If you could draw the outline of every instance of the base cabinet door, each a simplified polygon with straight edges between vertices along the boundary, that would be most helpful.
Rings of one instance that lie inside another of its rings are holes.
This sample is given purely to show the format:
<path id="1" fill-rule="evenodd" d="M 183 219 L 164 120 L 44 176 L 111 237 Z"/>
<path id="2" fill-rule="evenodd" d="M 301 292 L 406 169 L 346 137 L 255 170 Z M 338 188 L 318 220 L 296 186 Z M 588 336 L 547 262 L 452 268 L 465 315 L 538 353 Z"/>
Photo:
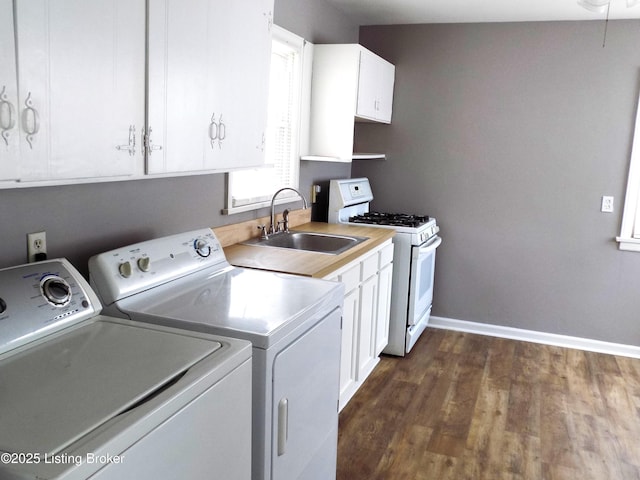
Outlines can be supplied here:
<path id="1" fill-rule="evenodd" d="M 375 355 L 379 356 L 388 343 L 389 335 L 390 308 L 391 298 L 391 289 L 393 269 L 392 263 L 389 263 L 382 268 L 378 274 L 378 298 L 376 322 L 375 345 Z"/>
<path id="2" fill-rule="evenodd" d="M 357 325 L 360 306 L 359 295 L 359 289 L 357 288 L 347 294 L 344 299 L 342 325 L 341 359 L 340 370 L 340 383 L 341 409 L 344 397 L 349 395 L 356 389 L 357 347 L 356 343 L 357 337 Z"/>
<path id="3" fill-rule="evenodd" d="M 365 281 L 360 288 L 360 312 L 358 326 L 358 364 L 357 379 L 362 380 L 369 375 L 377 363 L 378 358 L 374 351 L 375 333 L 375 324 L 378 300 L 377 293 L 378 284 L 376 274 Z"/>

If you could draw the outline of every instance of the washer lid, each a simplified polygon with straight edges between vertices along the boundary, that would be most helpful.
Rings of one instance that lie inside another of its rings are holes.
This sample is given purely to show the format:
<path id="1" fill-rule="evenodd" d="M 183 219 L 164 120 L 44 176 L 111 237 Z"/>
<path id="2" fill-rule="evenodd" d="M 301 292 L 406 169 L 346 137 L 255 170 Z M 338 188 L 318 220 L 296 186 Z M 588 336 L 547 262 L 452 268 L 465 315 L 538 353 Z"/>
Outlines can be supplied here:
<path id="1" fill-rule="evenodd" d="M 26 349 L 0 360 L 0 452 L 55 454 L 101 425 L 129 408 L 211 353 L 222 347 L 220 343 L 190 336 L 161 331 L 150 326 L 113 323 L 103 316 L 101 321 L 92 321 L 50 340 Z"/>

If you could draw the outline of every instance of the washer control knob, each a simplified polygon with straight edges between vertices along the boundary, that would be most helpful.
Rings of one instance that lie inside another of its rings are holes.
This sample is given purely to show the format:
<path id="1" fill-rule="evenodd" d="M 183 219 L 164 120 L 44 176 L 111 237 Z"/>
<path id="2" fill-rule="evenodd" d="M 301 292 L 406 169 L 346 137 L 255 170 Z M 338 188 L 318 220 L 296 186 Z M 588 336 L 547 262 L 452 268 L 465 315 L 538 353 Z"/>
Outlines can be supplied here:
<path id="1" fill-rule="evenodd" d="M 140 270 L 144 272 L 148 272 L 150 270 L 151 266 L 151 261 L 150 257 L 140 257 L 137 261 L 137 265 Z"/>
<path id="2" fill-rule="evenodd" d="M 121 276 L 125 278 L 129 278 L 132 274 L 132 268 L 130 262 L 126 261 L 127 262 L 120 263 L 118 267 L 118 270 Z"/>
<path id="3" fill-rule="evenodd" d="M 211 247 L 208 243 L 206 239 L 199 238 L 194 241 L 194 247 L 198 255 L 202 257 L 208 257 L 211 253 Z"/>
<path id="4" fill-rule="evenodd" d="M 71 289 L 68 283 L 62 278 L 55 276 L 46 276 L 41 281 L 41 291 L 46 300 L 51 304 L 58 306 L 63 306 L 68 304 L 71 299 Z"/>

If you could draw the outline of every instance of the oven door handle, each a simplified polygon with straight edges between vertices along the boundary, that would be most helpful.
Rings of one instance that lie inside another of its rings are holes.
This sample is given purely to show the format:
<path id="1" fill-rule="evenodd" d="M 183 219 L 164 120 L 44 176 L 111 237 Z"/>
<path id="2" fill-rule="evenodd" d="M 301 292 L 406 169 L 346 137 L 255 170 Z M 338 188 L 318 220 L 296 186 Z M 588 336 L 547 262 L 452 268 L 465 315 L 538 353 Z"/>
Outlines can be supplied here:
<path id="1" fill-rule="evenodd" d="M 434 236 L 436 237 L 433 237 L 427 242 L 423 245 L 419 247 L 418 251 L 420 255 L 425 254 L 427 254 L 436 249 L 442 242 L 442 238 L 438 236 Z"/>

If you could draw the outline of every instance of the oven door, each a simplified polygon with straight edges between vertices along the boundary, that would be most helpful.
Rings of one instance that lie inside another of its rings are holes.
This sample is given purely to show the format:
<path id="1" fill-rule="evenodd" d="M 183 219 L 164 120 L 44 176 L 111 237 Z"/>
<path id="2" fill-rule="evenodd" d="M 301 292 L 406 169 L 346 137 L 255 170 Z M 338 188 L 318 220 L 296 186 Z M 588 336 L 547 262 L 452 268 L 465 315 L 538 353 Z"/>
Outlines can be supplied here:
<path id="1" fill-rule="evenodd" d="M 426 312 L 430 309 L 433 296 L 433 290 L 436 248 L 441 244 L 442 240 L 440 236 L 434 236 L 426 242 L 419 246 L 412 247 L 411 267 L 409 293 L 408 326 L 416 325 L 423 317 Z"/>

